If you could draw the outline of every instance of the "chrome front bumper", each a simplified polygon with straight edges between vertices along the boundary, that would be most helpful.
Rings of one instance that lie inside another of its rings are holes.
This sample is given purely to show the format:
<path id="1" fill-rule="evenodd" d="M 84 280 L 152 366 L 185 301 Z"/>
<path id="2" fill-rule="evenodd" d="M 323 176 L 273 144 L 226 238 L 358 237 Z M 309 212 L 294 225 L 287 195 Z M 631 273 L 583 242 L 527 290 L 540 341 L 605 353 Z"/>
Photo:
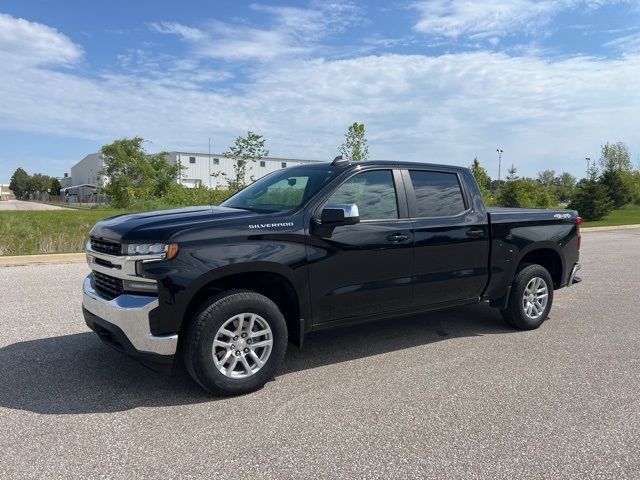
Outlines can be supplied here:
<path id="1" fill-rule="evenodd" d="M 177 349 L 178 335 L 157 336 L 150 334 L 149 313 L 159 305 L 157 297 L 139 295 L 123 294 L 111 300 L 107 300 L 99 296 L 93 287 L 91 282 L 93 275 L 92 273 L 85 278 L 83 286 L 83 306 L 87 311 L 121 330 L 135 349 L 140 353 L 148 353 L 162 355 L 174 355 Z"/>

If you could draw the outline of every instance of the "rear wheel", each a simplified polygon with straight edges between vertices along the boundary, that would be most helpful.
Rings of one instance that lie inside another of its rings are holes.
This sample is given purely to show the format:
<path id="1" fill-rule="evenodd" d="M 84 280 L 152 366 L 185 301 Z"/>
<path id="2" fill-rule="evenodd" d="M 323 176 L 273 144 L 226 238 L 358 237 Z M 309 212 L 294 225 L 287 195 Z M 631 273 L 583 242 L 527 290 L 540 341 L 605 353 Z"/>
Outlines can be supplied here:
<path id="1" fill-rule="evenodd" d="M 223 293 L 213 298 L 201 308 L 187 329 L 184 350 L 185 365 L 190 374 L 203 388 L 217 395 L 237 395 L 257 390 L 273 377 L 280 366 L 285 355 L 287 344 L 287 329 L 285 319 L 275 303 L 266 297 L 251 291 L 236 290 Z"/>
<path id="2" fill-rule="evenodd" d="M 518 272 L 513 281 L 507 308 L 500 311 L 502 316 L 508 323 L 517 328 L 527 330 L 538 328 L 546 319 L 551 308 L 553 299 L 553 283 L 549 272 L 542 266 L 535 264 L 525 264 Z"/>

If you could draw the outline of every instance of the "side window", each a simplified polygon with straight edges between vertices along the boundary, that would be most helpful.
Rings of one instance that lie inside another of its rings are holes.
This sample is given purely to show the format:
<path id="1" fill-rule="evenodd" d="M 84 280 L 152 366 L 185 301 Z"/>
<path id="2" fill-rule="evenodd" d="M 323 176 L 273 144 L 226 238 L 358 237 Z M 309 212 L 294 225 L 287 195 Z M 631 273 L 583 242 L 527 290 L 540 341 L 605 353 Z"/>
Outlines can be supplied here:
<path id="1" fill-rule="evenodd" d="M 451 173 L 411 170 L 410 175 L 416 197 L 417 209 L 417 216 L 422 217 L 435 217 L 454 216 L 460 214 L 466 210 L 462 193 L 457 176 Z"/>
<path id="2" fill-rule="evenodd" d="M 396 194 L 392 173 L 390 170 L 380 170 L 361 173 L 352 177 L 340 186 L 331 196 L 327 203 L 357 204 L 361 220 L 398 219 L 398 212 Z"/>

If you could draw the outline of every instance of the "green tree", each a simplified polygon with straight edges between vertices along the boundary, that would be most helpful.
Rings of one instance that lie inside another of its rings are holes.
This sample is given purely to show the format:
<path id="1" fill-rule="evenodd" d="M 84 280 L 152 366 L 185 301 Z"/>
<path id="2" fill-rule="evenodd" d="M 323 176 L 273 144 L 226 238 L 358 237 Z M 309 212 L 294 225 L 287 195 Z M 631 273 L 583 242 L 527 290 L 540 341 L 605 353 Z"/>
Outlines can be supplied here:
<path id="1" fill-rule="evenodd" d="M 59 195 L 60 193 L 61 187 L 62 189 L 60 182 L 57 178 L 53 177 L 52 177 L 50 181 L 49 190 L 48 190 L 50 195 Z"/>
<path id="2" fill-rule="evenodd" d="M 162 154 L 152 155 L 147 157 L 153 177 L 152 178 L 152 189 L 151 194 L 155 197 L 165 197 L 167 194 L 178 186 L 176 181 L 181 173 L 182 166 L 178 164 L 171 164 L 166 161 L 166 156 L 163 152 Z"/>
<path id="3" fill-rule="evenodd" d="M 143 146 L 144 140 L 140 137 L 118 139 L 110 144 L 102 146 L 101 153 L 104 164 L 103 168 L 99 173 L 99 181 L 104 191 L 110 198 L 112 204 L 117 207 L 129 207 L 134 201 L 148 199 L 155 195 L 160 195 L 166 190 L 166 186 L 174 183 L 182 167 L 170 165 L 165 161 L 166 153 L 162 152 L 152 155 L 148 155 Z"/>
<path id="4" fill-rule="evenodd" d="M 501 187 L 497 194 L 497 204 L 504 207 L 533 208 L 548 208 L 552 206 L 556 203 L 552 197 L 550 188 L 542 185 L 540 181 L 527 178 L 520 178 L 517 174 L 517 169 L 513 164 L 508 170 L 507 180 Z"/>
<path id="5" fill-rule="evenodd" d="M 247 169 L 248 162 L 255 162 L 264 157 L 268 156 L 269 152 L 265 147 L 266 141 L 263 136 L 254 132 L 248 131 L 246 136 L 238 136 L 234 143 L 224 155 L 234 160 L 234 178 L 228 180 L 229 188 L 233 190 L 238 190 L 242 188 L 246 185 Z"/>
<path id="6" fill-rule="evenodd" d="M 479 160 L 475 157 L 472 164 L 470 168 L 475 179 L 480 189 L 483 198 L 486 204 L 490 204 L 492 200 L 490 186 L 491 188 L 491 179 L 488 174 L 485 168 L 481 166 Z"/>
<path id="7" fill-rule="evenodd" d="M 50 188 L 51 184 L 51 177 L 40 173 L 36 173 L 31 175 L 27 183 L 27 191 L 30 193 L 41 193 L 48 192 Z"/>
<path id="8" fill-rule="evenodd" d="M 603 172 L 610 171 L 625 171 L 629 172 L 633 171 L 633 167 L 628 149 L 628 148 L 624 142 L 618 142 L 611 144 L 607 142 L 606 144 L 601 147 L 600 165 L 603 171 Z"/>
<path id="9" fill-rule="evenodd" d="M 573 200 L 569 205 L 569 209 L 577 210 L 579 214 L 586 220 L 599 220 L 609 213 L 613 207 L 613 201 L 610 197 L 607 187 L 599 181 L 592 179 L 585 179 L 578 184 Z"/>
<path id="10" fill-rule="evenodd" d="M 608 143 L 602 146 L 601 152 L 600 163 L 602 171 L 601 180 L 602 184 L 606 186 L 615 208 L 620 208 L 631 201 L 633 196 L 633 168 L 627 146 L 622 142 L 618 142 L 613 144 Z"/>
<path id="11" fill-rule="evenodd" d="M 569 202 L 573 197 L 576 185 L 576 178 L 571 174 L 567 172 L 563 172 L 558 178 L 557 176 L 555 192 L 557 199 L 561 202 Z"/>
<path id="12" fill-rule="evenodd" d="M 514 179 L 506 182 L 497 194 L 497 200 L 499 205 L 505 207 L 531 208 L 536 206 L 536 198 L 535 185 L 532 189 L 530 184 L 523 179 Z"/>
<path id="13" fill-rule="evenodd" d="M 17 198 L 21 198 L 27 190 L 27 186 L 29 179 L 29 175 L 25 170 L 21 168 L 17 168 L 14 172 L 11 178 L 9 187 L 13 192 Z"/>
<path id="14" fill-rule="evenodd" d="M 556 174 L 554 170 L 544 170 L 538 173 L 537 178 L 538 183 L 539 183 L 545 187 L 550 187 L 556 184 L 557 179 Z"/>
<path id="15" fill-rule="evenodd" d="M 640 170 L 636 170 L 631 174 L 632 192 L 632 201 L 636 204 L 640 205 Z"/>
<path id="16" fill-rule="evenodd" d="M 339 151 L 346 160 L 355 161 L 363 161 L 368 159 L 369 155 L 365 129 L 365 125 L 360 123 L 355 122 L 348 127 L 348 131 L 345 135 L 345 142 L 340 146 Z"/>

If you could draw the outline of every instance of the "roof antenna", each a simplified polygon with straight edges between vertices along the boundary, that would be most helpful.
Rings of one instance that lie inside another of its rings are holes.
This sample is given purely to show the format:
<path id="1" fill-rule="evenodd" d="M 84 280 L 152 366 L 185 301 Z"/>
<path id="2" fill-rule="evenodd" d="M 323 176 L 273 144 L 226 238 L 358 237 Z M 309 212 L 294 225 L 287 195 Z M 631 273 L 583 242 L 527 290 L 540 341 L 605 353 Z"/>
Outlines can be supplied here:
<path id="1" fill-rule="evenodd" d="M 343 159 L 343 155 L 339 155 L 335 157 L 331 163 L 331 166 L 336 166 L 341 165 L 345 163 L 348 163 L 348 160 Z"/>

